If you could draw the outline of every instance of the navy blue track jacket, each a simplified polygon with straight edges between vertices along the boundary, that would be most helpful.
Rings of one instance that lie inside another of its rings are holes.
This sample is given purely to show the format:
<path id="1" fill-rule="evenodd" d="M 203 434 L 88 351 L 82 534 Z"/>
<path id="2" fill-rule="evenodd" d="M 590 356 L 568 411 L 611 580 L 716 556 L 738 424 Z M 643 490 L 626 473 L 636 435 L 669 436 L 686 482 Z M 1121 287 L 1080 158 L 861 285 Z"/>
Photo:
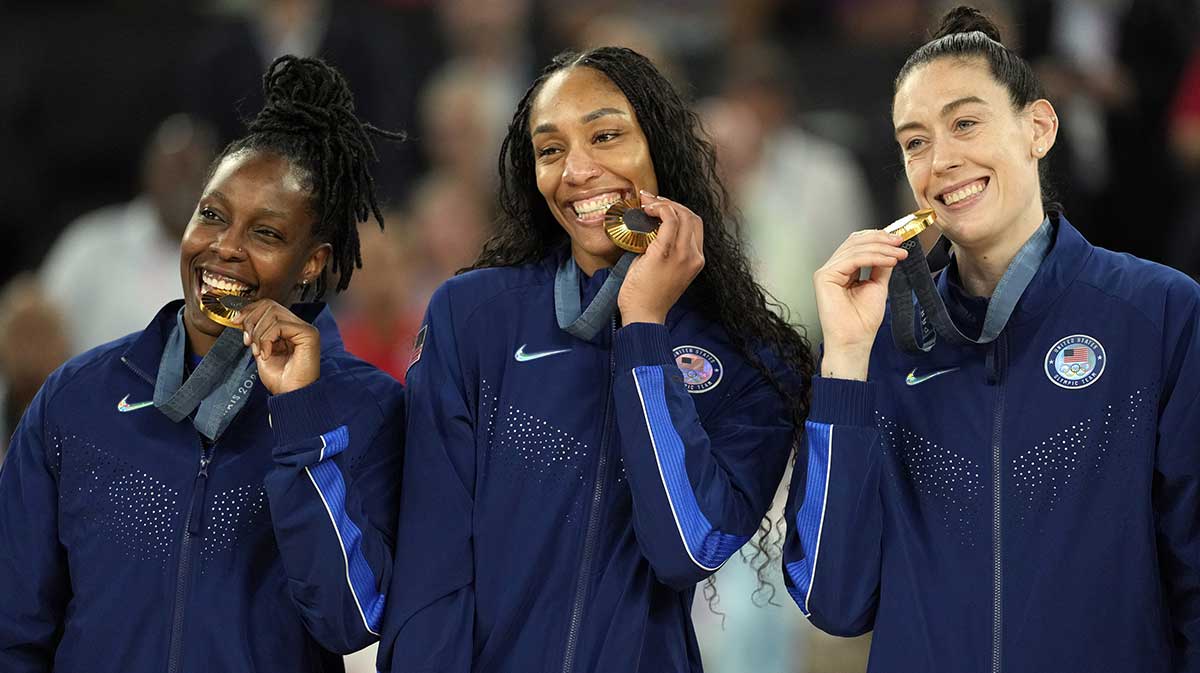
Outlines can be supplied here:
<path id="1" fill-rule="evenodd" d="M 532 265 L 473 271 L 450 280 L 434 294 L 407 379 L 408 433 L 396 562 L 384 623 L 378 667 L 389 672 L 656 673 L 702 670 L 690 614 L 695 584 L 709 576 L 756 532 L 782 476 L 791 443 L 792 425 L 786 403 L 765 378 L 730 346 L 723 332 L 684 299 L 669 313 L 666 326 L 641 323 L 602 331 L 594 344 L 571 336 L 557 326 L 553 290 L 556 267 L 566 251 Z M 581 282 L 585 306 L 608 275 L 604 270 Z"/>
<path id="2" fill-rule="evenodd" d="M 175 424 L 151 405 L 161 354 L 182 302 L 165 307 L 147 329 L 75 357 L 48 379 L 20 424 L 0 475 L 0 671 L 7 673 L 174 673 L 342 671 L 340 652 L 357 650 L 375 639 L 391 563 L 402 424 L 402 392 L 398 382 L 345 352 L 332 317 L 318 305 L 299 305 L 293 310 L 319 327 L 322 343 L 320 384 L 271 398 L 261 383 L 249 381 L 250 399 L 218 441 L 208 447 L 188 418 Z"/>
<path id="3" fill-rule="evenodd" d="M 988 345 L 957 348 L 940 343 L 929 355 L 910 357 L 893 346 L 888 322 L 880 330 L 872 352 L 868 382 L 817 379 L 807 430 L 807 471 L 799 470 L 791 486 L 785 564 L 789 591 L 813 624 L 835 635 L 855 635 L 874 629 L 869 671 L 884 673 L 901 671 L 1021 673 L 1039 671 L 1150 673 L 1200 671 L 1200 286 L 1177 271 L 1090 245 L 1065 219 L 1058 218 L 1054 244 L 998 339 Z M 978 329 L 986 301 L 966 296 L 944 272 L 938 282 L 955 321 Z"/>

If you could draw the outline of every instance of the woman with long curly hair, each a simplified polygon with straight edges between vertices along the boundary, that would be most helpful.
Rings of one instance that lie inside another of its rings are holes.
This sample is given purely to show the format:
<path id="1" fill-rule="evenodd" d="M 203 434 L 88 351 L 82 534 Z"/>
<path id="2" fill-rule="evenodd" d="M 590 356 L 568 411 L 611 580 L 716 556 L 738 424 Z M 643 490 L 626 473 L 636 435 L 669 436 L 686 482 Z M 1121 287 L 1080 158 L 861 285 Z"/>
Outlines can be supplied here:
<path id="1" fill-rule="evenodd" d="M 701 136 L 698 120 L 649 60 L 628 49 L 608 47 L 556 57 L 521 99 L 500 152 L 502 222 L 472 268 L 444 284 L 433 297 L 409 370 L 407 450 L 394 582 L 385 616 L 379 669 L 398 671 L 699 671 L 699 652 L 689 614 L 696 587 L 759 531 L 771 532 L 763 521 L 804 418 L 812 359 L 807 341 L 769 307 L 762 289 L 752 280 L 709 144 Z M 604 233 L 605 211 L 618 202 L 635 200 L 662 225 L 642 256 L 626 255 Z"/>

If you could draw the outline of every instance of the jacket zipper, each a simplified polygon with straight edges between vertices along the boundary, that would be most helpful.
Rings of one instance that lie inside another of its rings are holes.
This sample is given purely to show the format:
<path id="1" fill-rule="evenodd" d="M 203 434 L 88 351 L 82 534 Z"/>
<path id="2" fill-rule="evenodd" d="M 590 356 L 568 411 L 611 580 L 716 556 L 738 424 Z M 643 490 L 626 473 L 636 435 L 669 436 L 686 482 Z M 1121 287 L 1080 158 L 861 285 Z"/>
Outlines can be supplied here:
<path id="1" fill-rule="evenodd" d="M 992 673 L 1002 673 L 1002 517 L 1001 503 L 1002 475 L 1002 460 L 1001 449 L 1005 378 L 1002 373 L 1007 360 L 1005 335 L 1001 334 L 993 346 L 995 354 L 994 369 L 990 374 L 995 376 L 997 388 L 997 400 L 993 421 L 992 444 L 993 516 L 993 594 L 992 619 L 993 623 L 992 644 Z"/>
<path id="2" fill-rule="evenodd" d="M 212 459 L 213 448 L 202 441 L 198 472 L 195 479 L 180 550 L 169 652 L 167 673 L 178 673 L 180 665 L 185 607 L 191 570 L 192 538 L 200 536 L 203 531 L 203 505 L 207 483 L 208 469 Z"/>
<path id="3" fill-rule="evenodd" d="M 615 364 L 615 354 L 613 349 L 617 327 L 615 314 L 612 318 L 609 351 L 609 373 L 597 472 L 586 532 L 583 552 L 565 649 L 562 673 L 571 673 L 576 653 L 583 610 L 587 592 L 591 567 L 602 508 L 602 502 L 607 473 L 607 457 Z"/>

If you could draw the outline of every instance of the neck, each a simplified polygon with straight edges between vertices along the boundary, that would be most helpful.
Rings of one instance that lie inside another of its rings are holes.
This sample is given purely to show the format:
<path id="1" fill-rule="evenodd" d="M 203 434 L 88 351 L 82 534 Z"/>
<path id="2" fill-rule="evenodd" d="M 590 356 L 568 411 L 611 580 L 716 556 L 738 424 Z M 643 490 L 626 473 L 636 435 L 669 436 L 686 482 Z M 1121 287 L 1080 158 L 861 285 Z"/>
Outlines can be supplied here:
<path id="1" fill-rule="evenodd" d="M 184 326 L 186 334 L 189 353 L 202 357 L 206 355 L 216 341 L 216 337 L 202 333 L 191 327 L 185 322 Z"/>
<path id="2" fill-rule="evenodd" d="M 956 258 L 959 274 L 964 288 L 969 295 L 981 297 L 991 297 L 996 287 L 1018 252 L 1038 229 L 1045 217 L 1038 208 L 1036 219 L 1032 216 L 1022 218 L 1013 230 L 1006 230 L 994 240 L 968 245 L 956 244 Z"/>
<path id="3" fill-rule="evenodd" d="M 611 258 L 592 254 L 573 244 L 572 245 L 572 255 L 576 264 L 581 271 L 589 277 L 593 276 L 598 270 L 614 266 L 621 256 L 621 250 L 617 249 Z"/>

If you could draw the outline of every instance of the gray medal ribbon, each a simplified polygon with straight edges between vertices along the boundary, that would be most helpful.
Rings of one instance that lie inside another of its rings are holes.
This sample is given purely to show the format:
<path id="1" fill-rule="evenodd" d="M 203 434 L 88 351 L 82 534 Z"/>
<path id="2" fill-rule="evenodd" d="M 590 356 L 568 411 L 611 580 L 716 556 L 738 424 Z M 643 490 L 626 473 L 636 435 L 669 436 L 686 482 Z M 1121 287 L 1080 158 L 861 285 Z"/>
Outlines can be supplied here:
<path id="1" fill-rule="evenodd" d="M 250 350 L 243 345 L 241 331 L 231 328 L 226 328 L 187 380 L 183 381 L 186 335 L 180 314 L 175 328 L 170 334 L 162 356 L 155 384 L 154 406 L 174 422 L 179 422 L 196 412 L 193 423 L 198 432 L 211 441 L 216 441 L 247 401 L 258 377 Z"/>
<path id="2" fill-rule="evenodd" d="M 572 255 L 568 255 L 556 272 L 554 293 L 557 323 L 561 329 L 578 338 L 590 341 L 608 324 L 615 311 L 620 288 L 629 267 L 637 255 L 627 251 L 611 269 L 610 273 L 597 294 L 585 309 L 581 308 L 580 287 L 578 277 L 579 271 Z"/>
<path id="3" fill-rule="evenodd" d="M 1049 250 L 1053 239 L 1050 221 L 1047 217 L 1036 231 L 1018 252 L 997 285 L 988 305 L 983 327 L 978 339 L 967 337 L 954 324 L 936 287 L 918 238 L 914 237 L 900 245 L 910 253 L 895 269 L 889 283 L 889 301 L 893 339 L 897 347 L 906 353 L 918 354 L 930 351 L 938 338 L 956 346 L 989 343 L 998 337 L 1010 318 L 1020 298 L 1033 278 Z M 920 340 L 914 335 L 916 312 L 920 309 Z"/>

